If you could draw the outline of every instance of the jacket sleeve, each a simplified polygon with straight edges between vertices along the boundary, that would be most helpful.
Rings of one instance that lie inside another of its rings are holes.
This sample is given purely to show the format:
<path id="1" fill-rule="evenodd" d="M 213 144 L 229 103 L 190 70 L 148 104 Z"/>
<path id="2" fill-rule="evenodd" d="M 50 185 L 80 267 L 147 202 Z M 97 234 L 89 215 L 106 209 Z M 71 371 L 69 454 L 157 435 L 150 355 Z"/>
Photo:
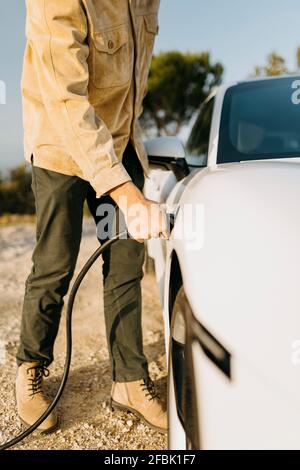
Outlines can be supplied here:
<path id="1" fill-rule="evenodd" d="M 81 0 L 27 0 L 27 18 L 26 35 L 32 46 L 34 67 L 37 73 L 42 98 L 52 125 L 56 130 L 62 143 L 80 168 L 84 176 L 94 188 L 98 197 L 115 187 L 131 179 L 116 155 L 114 150 L 112 137 L 104 122 L 96 115 L 95 111 L 88 98 L 89 71 L 87 61 L 89 50 L 87 42 L 88 27 L 86 14 Z"/>

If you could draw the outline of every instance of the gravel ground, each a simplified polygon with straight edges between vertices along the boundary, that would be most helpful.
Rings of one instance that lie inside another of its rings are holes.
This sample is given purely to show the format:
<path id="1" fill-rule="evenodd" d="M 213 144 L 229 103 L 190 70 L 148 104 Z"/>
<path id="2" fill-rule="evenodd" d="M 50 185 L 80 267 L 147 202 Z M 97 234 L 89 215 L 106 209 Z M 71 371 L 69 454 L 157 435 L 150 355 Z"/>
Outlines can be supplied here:
<path id="1" fill-rule="evenodd" d="M 130 413 L 112 412 L 108 405 L 111 383 L 103 314 L 102 297 L 101 261 L 99 261 L 89 274 L 80 291 L 75 305 L 73 358 L 69 382 L 59 405 L 59 410 L 61 417 L 61 429 L 48 436 L 33 435 L 14 448 L 21 449 L 87 449 L 132 450 L 136 449 L 159 450 L 167 449 L 167 437 L 149 429 Z M 16 412 L 14 394 L 14 383 L 16 371 L 15 357 L 18 341 L 21 308 L 25 281 L 31 265 L 31 254 L 34 244 L 34 227 L 31 223 L 0 228 L 0 370 L 0 441 L 3 442 L 11 438 L 22 430 Z M 145 351 L 149 361 L 151 377 L 156 381 L 161 397 L 165 400 L 166 390 L 166 371 L 162 317 L 157 286 L 153 274 L 146 274 L 143 280 L 143 324 Z M 51 375 L 46 382 L 49 395 L 54 396 L 60 379 L 64 361 L 65 345 L 64 316 L 55 349 L 55 362 L 50 366 Z M 93 225 L 89 219 L 84 222 L 84 233 L 78 263 L 78 270 L 92 251 L 98 246 Z"/>

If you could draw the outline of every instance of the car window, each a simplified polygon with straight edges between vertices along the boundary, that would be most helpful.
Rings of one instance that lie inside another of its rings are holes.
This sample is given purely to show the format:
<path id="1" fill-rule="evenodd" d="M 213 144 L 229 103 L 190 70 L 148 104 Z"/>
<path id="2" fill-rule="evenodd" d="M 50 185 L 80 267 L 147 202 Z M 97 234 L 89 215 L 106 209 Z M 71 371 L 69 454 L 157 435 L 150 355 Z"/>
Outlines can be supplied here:
<path id="1" fill-rule="evenodd" d="M 199 114 L 191 131 L 186 147 L 188 156 L 199 157 L 194 159 L 195 162 L 199 162 L 197 166 L 206 166 L 209 146 L 209 140 L 214 106 L 215 98 L 213 97 L 208 101 L 203 104 L 200 109 Z"/>
<path id="2" fill-rule="evenodd" d="M 300 82 L 299 77 L 285 77 L 277 79 L 255 81 L 242 84 L 229 88 L 225 94 L 221 120 L 217 163 L 224 163 L 265 159 L 300 157 Z"/>

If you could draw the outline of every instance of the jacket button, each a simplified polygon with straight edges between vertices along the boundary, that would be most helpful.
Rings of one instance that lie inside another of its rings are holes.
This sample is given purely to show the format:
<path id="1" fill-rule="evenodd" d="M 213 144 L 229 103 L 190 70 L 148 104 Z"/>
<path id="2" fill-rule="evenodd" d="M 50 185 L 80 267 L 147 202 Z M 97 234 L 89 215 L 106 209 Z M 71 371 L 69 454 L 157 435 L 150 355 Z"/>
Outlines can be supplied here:
<path id="1" fill-rule="evenodd" d="M 108 47 L 109 49 L 113 49 L 114 47 L 114 42 L 111 40 L 109 40 L 108 43 Z"/>

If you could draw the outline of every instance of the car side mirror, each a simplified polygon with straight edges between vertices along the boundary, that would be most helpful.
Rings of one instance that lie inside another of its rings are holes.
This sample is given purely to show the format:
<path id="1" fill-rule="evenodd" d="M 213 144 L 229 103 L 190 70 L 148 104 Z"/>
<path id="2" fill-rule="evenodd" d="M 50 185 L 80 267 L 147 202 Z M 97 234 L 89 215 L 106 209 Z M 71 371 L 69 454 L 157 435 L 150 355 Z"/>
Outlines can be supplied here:
<path id="1" fill-rule="evenodd" d="M 181 141 L 175 137 L 161 137 L 149 140 L 144 142 L 148 154 L 149 164 L 153 167 L 164 168 L 173 172 L 177 180 L 180 181 L 190 173 L 190 170 L 185 157 L 185 149 Z"/>

